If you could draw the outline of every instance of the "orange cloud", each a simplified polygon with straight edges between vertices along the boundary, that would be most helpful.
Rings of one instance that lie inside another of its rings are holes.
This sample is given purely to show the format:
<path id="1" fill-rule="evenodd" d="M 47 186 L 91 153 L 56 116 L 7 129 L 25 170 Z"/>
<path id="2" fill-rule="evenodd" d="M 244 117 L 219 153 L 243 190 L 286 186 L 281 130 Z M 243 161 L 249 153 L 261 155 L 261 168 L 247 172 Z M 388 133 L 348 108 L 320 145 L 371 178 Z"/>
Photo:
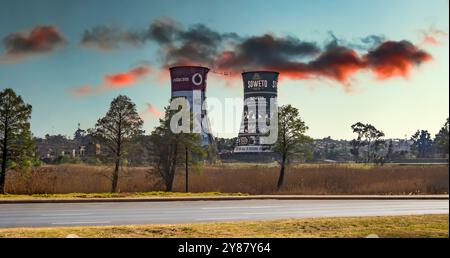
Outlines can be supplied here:
<path id="1" fill-rule="evenodd" d="M 413 66 L 417 66 L 425 62 L 432 60 L 432 56 L 409 42 L 405 41 L 388 41 L 383 43 L 375 49 L 369 52 L 365 57 L 365 62 L 368 68 L 376 75 L 378 79 L 386 79 L 397 76 L 408 77 Z"/>
<path id="2" fill-rule="evenodd" d="M 104 77 L 104 79 L 107 84 L 107 85 L 111 85 L 113 87 L 118 87 L 116 88 L 125 87 L 135 82 L 135 81 L 134 77 L 127 73 L 119 73 L 121 74 L 117 74 L 107 75 Z"/>
<path id="3" fill-rule="evenodd" d="M 150 103 L 146 103 L 146 109 L 142 112 L 140 114 L 141 117 L 145 120 L 149 118 L 150 117 L 156 118 L 160 118 L 164 115 L 163 114 L 160 110 L 155 107 Z"/>
<path id="4" fill-rule="evenodd" d="M 144 78 L 150 74 L 151 70 L 149 65 L 144 64 L 125 72 L 118 73 L 112 74 L 108 74 L 103 77 L 103 83 L 100 85 L 95 87 L 89 86 L 83 86 L 70 90 L 70 92 L 73 96 L 80 97 L 97 94 L 105 91 L 127 87 L 130 87 L 138 81 Z"/>
<path id="5" fill-rule="evenodd" d="M 448 33 L 444 31 L 437 29 L 433 28 L 429 28 L 431 29 L 425 30 L 420 32 L 422 40 L 422 44 L 425 45 L 439 45 L 443 44 L 448 37 Z"/>
<path id="6" fill-rule="evenodd" d="M 95 92 L 95 88 L 91 86 L 87 85 L 86 86 L 82 86 L 78 88 L 72 89 L 71 91 L 72 95 L 77 96 L 83 96 L 93 94 Z"/>
<path id="7" fill-rule="evenodd" d="M 150 68 L 147 66 L 141 66 L 136 68 L 135 68 L 128 71 L 129 72 L 106 75 L 104 79 L 105 84 L 111 87 L 116 88 L 126 87 L 130 85 L 135 83 L 138 80 L 146 76 L 150 73 Z"/>

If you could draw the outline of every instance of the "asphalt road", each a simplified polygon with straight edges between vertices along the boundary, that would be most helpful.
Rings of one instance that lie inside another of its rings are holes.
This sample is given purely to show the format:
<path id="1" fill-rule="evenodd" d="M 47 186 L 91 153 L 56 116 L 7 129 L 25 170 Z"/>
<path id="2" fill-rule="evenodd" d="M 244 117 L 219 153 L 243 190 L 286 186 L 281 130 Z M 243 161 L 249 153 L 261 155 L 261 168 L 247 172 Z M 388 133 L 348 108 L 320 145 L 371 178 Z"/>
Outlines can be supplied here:
<path id="1" fill-rule="evenodd" d="M 63 204 L 59 203 L 29 204 L 0 204 L 0 228 L 23 227 L 50 227 L 96 225 L 158 224 L 192 223 L 249 220 L 265 220 L 295 218 L 337 217 L 352 216 L 376 216 L 399 215 L 432 214 L 449 214 L 449 200 L 443 200 L 242 200 L 240 201 L 193 201 L 171 202 L 128 202 L 106 203 L 71 203 Z"/>

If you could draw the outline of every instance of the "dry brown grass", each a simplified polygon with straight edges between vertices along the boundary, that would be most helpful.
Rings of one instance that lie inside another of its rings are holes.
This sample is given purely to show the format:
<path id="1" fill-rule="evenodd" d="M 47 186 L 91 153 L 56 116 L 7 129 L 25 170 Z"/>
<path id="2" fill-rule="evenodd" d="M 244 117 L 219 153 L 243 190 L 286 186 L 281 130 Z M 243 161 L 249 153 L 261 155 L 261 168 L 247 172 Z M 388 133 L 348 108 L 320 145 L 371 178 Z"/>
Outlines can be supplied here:
<path id="1" fill-rule="evenodd" d="M 190 179 L 190 191 L 195 193 L 202 192 L 242 193 L 255 194 L 414 194 L 448 194 L 449 184 L 449 173 L 448 166 L 420 166 L 416 165 L 406 166 L 386 166 L 382 167 L 354 165 L 309 165 L 293 167 L 288 169 L 284 187 L 278 192 L 275 187 L 278 175 L 278 168 L 273 166 L 250 165 L 244 166 L 235 166 L 225 165 L 206 167 L 191 172 Z M 70 165 L 61 165 L 57 166 L 44 166 L 28 173 L 10 171 L 7 176 L 6 189 L 8 193 L 18 194 L 73 193 L 94 193 L 109 192 L 111 185 L 109 177 L 113 168 L 104 166 Z M 138 167 L 140 168 L 123 168 L 119 182 L 119 188 L 121 192 L 146 192 L 164 190 L 163 185 L 155 173 L 150 173 L 148 168 Z M 182 169 L 175 179 L 174 191 L 184 191 L 184 175 Z"/>
<path id="2" fill-rule="evenodd" d="M 66 193 L 102 193 L 111 191 L 111 181 L 110 179 L 113 168 L 106 166 L 68 165 L 46 165 L 29 172 L 22 172 L 14 171 L 8 172 L 6 180 L 6 189 L 7 193 L 24 194 Z M 150 190 L 163 190 L 160 186 L 159 179 L 154 174 L 148 173 L 148 168 L 122 168 L 119 183 L 119 189 L 123 192 L 146 192 Z"/>
<path id="3" fill-rule="evenodd" d="M 242 192 L 252 194 L 269 194 L 273 193 L 286 194 L 439 194 L 448 193 L 449 185 L 449 172 L 447 166 L 387 166 L 383 167 L 342 165 L 320 165 L 308 166 L 289 168 L 287 172 L 284 186 L 278 193 L 275 187 L 279 172 L 277 167 L 265 168 L 258 166 L 243 168 L 217 167 L 207 169 L 202 173 L 192 175 L 190 185 L 192 190 L 196 192 L 208 191 L 227 192 Z M 175 189 L 182 189 L 184 180 L 180 177 L 175 184 Z"/>
<path id="4" fill-rule="evenodd" d="M 77 237 L 88 238 L 171 238 L 175 237 L 182 238 L 190 237 L 217 238 L 235 238 L 239 237 L 260 238 L 266 237 L 271 238 L 359 238 L 366 237 L 371 234 L 375 234 L 383 238 L 448 238 L 448 215 L 420 215 L 414 216 L 370 217 L 326 218 L 265 221 L 233 222 L 168 225 L 146 225 L 124 226 L 82 227 L 58 228 L 32 228 L 0 229 L 0 238 L 63 238 L 74 233 Z"/>

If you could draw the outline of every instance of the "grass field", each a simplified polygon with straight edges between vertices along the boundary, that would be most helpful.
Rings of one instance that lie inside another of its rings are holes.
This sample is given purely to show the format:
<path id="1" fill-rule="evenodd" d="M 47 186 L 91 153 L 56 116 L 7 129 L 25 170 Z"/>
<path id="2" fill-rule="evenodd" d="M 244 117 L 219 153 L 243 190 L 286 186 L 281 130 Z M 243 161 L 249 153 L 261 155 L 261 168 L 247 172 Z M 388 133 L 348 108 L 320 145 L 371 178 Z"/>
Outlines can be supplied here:
<path id="1" fill-rule="evenodd" d="M 209 192 L 257 194 L 305 194 L 313 195 L 330 194 L 334 195 L 357 194 L 382 194 L 386 195 L 409 194 L 449 194 L 449 170 L 447 165 L 408 165 L 404 166 L 388 165 L 382 167 L 378 166 L 357 164 L 334 164 L 328 165 L 308 164 L 289 167 L 286 173 L 285 183 L 282 189 L 278 191 L 276 185 L 279 171 L 275 164 L 256 165 L 255 164 L 228 164 L 192 169 L 190 173 L 190 192 L 197 193 Z M 114 168 L 107 166 L 69 165 L 45 165 L 30 172 L 12 171 L 8 172 L 6 180 L 6 191 L 11 194 L 53 194 L 76 193 L 102 193 L 109 192 L 111 188 L 110 174 Z M 123 167 L 119 181 L 119 192 L 156 192 L 164 190 L 164 185 L 156 174 L 145 167 Z M 184 192 L 185 178 L 181 169 L 174 179 L 174 192 Z"/>
<path id="2" fill-rule="evenodd" d="M 383 238 L 449 238 L 449 215 L 423 215 L 421 216 L 366 217 L 332 218 L 306 219 L 299 219 L 257 222 L 236 222 L 197 224 L 118 226 L 88 227 L 54 228 L 0 229 L 0 237 L 7 238 L 62 238 L 72 235 L 84 238 L 162 238 L 173 238 L 202 237 L 235 238 L 239 237 L 250 238 L 258 238 L 262 237 L 273 238 L 356 238 L 366 237 L 371 234 L 375 234 Z"/>

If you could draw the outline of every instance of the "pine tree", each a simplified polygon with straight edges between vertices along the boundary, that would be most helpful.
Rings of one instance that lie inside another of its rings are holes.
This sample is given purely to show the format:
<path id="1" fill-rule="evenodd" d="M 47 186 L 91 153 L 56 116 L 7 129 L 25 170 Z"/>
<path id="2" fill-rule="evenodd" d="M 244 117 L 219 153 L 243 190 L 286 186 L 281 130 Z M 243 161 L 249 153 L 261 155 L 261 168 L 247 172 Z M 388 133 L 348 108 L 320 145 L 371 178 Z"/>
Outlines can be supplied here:
<path id="1" fill-rule="evenodd" d="M 24 103 L 21 97 L 17 95 L 12 89 L 8 88 L 0 92 L 0 159 L 1 163 L 0 180 L 0 194 L 5 193 L 5 182 L 7 169 L 10 164 L 14 163 L 22 165 L 33 156 L 34 145 L 30 130 L 30 125 L 29 121 L 31 117 L 32 106 Z"/>
<path id="2" fill-rule="evenodd" d="M 114 155 L 115 161 L 115 168 L 112 177 L 112 185 L 111 192 L 117 192 L 121 161 L 125 158 L 126 150 L 131 139 L 140 135 L 144 132 L 141 129 L 144 123 L 137 113 L 135 104 L 126 96 L 120 95 L 111 102 L 110 108 L 105 116 L 97 121 L 95 128 L 90 132 L 93 136 L 103 142 Z"/>

